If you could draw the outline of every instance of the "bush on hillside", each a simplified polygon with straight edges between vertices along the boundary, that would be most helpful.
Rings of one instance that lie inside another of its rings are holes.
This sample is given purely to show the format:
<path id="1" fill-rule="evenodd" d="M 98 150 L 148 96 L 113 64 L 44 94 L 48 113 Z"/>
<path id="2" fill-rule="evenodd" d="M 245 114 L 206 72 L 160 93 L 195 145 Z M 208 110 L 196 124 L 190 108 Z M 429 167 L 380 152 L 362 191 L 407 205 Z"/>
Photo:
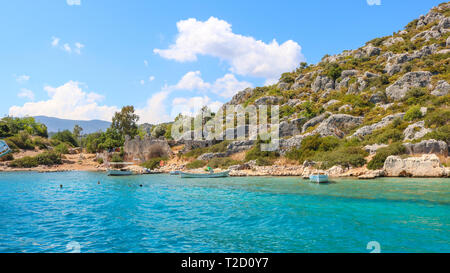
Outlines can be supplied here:
<path id="1" fill-rule="evenodd" d="M 374 170 L 383 168 L 384 164 L 385 161 L 388 156 L 404 154 L 406 152 L 406 148 L 401 144 L 403 143 L 393 143 L 387 147 L 381 148 L 378 150 L 376 154 L 368 164 L 367 167 L 369 169 Z"/>
<path id="2" fill-rule="evenodd" d="M 78 146 L 78 144 L 75 138 L 72 133 L 68 130 L 65 130 L 57 133 L 51 137 L 53 141 L 54 140 L 57 140 L 61 142 L 70 144 L 71 146 L 76 147 Z"/>
<path id="3" fill-rule="evenodd" d="M 14 160 L 9 163 L 9 166 L 15 168 L 31 168 L 36 167 L 40 165 L 44 165 L 49 166 L 55 165 L 62 164 L 62 162 L 61 155 L 54 152 L 45 152 L 43 153 L 33 157 L 28 156 L 18 159 Z"/>
<path id="4" fill-rule="evenodd" d="M 167 158 L 165 157 L 156 157 L 158 158 L 153 158 L 140 165 L 145 168 L 150 169 L 152 170 L 160 167 L 160 162 L 163 161 L 167 160 Z"/>
<path id="5" fill-rule="evenodd" d="M 419 105 L 415 105 L 415 106 L 410 107 L 410 109 L 405 113 L 404 120 L 409 121 L 411 121 L 419 119 L 423 116 L 421 111 L 420 110 L 421 107 Z"/>
<path id="6" fill-rule="evenodd" d="M 201 168 L 205 166 L 206 166 L 207 162 L 205 161 L 199 160 L 195 160 L 191 162 L 187 164 L 186 163 L 186 168 L 189 169 L 194 169 Z"/>

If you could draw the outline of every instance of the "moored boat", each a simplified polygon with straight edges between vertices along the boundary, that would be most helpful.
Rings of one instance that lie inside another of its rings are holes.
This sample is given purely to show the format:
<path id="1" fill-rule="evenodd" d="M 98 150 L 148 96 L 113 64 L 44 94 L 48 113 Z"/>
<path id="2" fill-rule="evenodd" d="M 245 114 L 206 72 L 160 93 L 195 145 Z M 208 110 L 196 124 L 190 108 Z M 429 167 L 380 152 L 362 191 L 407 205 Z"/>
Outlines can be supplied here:
<path id="1" fill-rule="evenodd" d="M 309 178 L 310 180 L 310 181 L 318 183 L 325 183 L 329 182 L 328 179 L 328 175 L 322 174 L 312 174 L 312 176 L 311 174 Z"/>
<path id="2" fill-rule="evenodd" d="M 107 164 L 112 167 L 110 168 L 108 168 L 106 172 L 107 175 L 110 176 L 129 176 L 134 174 L 132 171 L 125 168 L 123 166 L 127 165 L 131 165 L 134 163 L 126 162 L 111 162 Z"/>
<path id="3" fill-rule="evenodd" d="M 0 141 L 0 157 L 1 157 L 11 152 L 11 150 L 8 145 L 7 145 L 5 141 L 1 140 Z"/>
<path id="4" fill-rule="evenodd" d="M 229 175 L 229 171 L 224 171 L 226 172 L 214 173 L 192 173 L 180 172 L 181 178 L 217 178 L 228 177 Z"/>
<path id="5" fill-rule="evenodd" d="M 181 171 L 177 171 L 179 170 L 175 171 L 172 171 L 168 174 L 173 175 L 180 175 L 181 173 Z"/>

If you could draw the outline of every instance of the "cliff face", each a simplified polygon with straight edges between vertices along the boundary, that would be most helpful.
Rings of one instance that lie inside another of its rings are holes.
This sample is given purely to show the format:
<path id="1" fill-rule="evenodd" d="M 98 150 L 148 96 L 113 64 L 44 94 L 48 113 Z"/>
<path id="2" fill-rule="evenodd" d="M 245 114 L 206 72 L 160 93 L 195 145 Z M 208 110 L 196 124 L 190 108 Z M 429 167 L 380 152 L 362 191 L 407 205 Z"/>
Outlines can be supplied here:
<path id="1" fill-rule="evenodd" d="M 152 158 L 161 157 L 168 157 L 172 155 L 172 152 L 169 145 L 167 141 L 163 139 L 158 139 L 147 136 L 141 139 L 138 135 L 134 139 L 126 138 L 124 145 L 124 161 L 139 163 L 142 163 Z"/>

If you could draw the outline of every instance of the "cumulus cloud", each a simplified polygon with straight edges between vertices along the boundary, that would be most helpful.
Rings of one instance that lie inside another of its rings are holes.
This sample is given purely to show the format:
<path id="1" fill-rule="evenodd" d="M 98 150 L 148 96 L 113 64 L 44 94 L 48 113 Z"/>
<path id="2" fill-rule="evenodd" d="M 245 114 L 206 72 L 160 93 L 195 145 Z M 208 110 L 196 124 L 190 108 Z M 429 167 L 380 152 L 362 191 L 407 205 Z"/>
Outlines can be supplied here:
<path id="1" fill-rule="evenodd" d="M 110 120 L 115 112 L 119 110 L 116 106 L 107 106 L 98 104 L 104 97 L 96 93 L 88 93 L 82 90 L 79 83 L 74 81 L 70 81 L 63 85 L 58 87 L 46 86 L 44 89 L 47 93 L 50 99 L 36 102 L 28 102 L 21 106 L 12 106 L 9 110 L 9 115 L 14 116 L 31 116 L 42 115 L 68 119 L 91 120 L 91 119 Z"/>
<path id="2" fill-rule="evenodd" d="M 198 21 L 194 18 L 179 21 L 177 24 L 178 34 L 175 43 L 170 45 L 168 49 L 154 49 L 154 52 L 164 58 L 175 60 L 181 62 L 196 61 L 198 55 L 213 56 L 229 63 L 231 72 L 241 75 L 259 77 L 273 80 L 278 79 L 281 73 L 293 70 L 304 58 L 301 52 L 301 47 L 296 42 L 289 40 L 280 45 L 275 39 L 271 43 L 266 43 L 249 36 L 245 36 L 233 33 L 231 26 L 228 22 L 211 16 L 206 22 Z"/>
<path id="3" fill-rule="evenodd" d="M 67 4 L 71 6 L 78 5 L 78 6 L 81 5 L 81 0 L 66 0 Z"/>
<path id="4" fill-rule="evenodd" d="M 221 107 L 223 103 L 218 101 L 212 101 L 209 97 L 205 96 L 197 96 L 199 97 L 181 98 L 183 97 L 174 98 L 172 102 L 172 111 L 171 116 L 175 116 L 180 113 L 184 115 L 194 116 L 200 111 L 203 106 L 208 106 L 212 112 L 216 112 Z"/>
<path id="5" fill-rule="evenodd" d="M 26 98 L 30 100 L 34 100 L 35 96 L 33 92 L 33 91 L 30 90 L 25 88 L 22 88 L 18 94 L 18 97 L 22 98 Z"/>
<path id="6" fill-rule="evenodd" d="M 149 76 L 149 80 L 148 78 L 149 82 L 150 82 L 156 79 L 155 78 L 154 76 Z"/>
<path id="7" fill-rule="evenodd" d="M 81 53 L 81 49 L 85 47 L 84 45 L 78 42 L 76 42 L 75 45 L 75 49 L 74 51 L 78 54 L 80 55 Z"/>
<path id="8" fill-rule="evenodd" d="M 30 78 L 30 76 L 26 75 L 22 75 L 16 76 L 14 75 L 16 79 L 16 83 L 17 82 L 21 84 L 28 82 Z"/>
<path id="9" fill-rule="evenodd" d="M 144 64 L 147 68 L 149 64 L 147 60 L 144 60 Z"/>
<path id="10" fill-rule="evenodd" d="M 375 5 L 381 5 L 381 0 L 366 0 L 368 5 L 372 6 Z"/>
<path id="11" fill-rule="evenodd" d="M 248 87 L 252 87 L 251 83 L 244 81 L 239 81 L 233 74 L 229 73 L 225 75 L 221 78 L 216 79 L 213 83 L 206 82 L 202 79 L 200 71 L 191 71 L 186 73 L 176 85 L 167 87 L 171 90 L 176 90 L 199 91 L 206 92 L 210 91 L 221 96 L 225 98 L 230 98 L 239 91 L 240 91 Z"/>
<path id="12" fill-rule="evenodd" d="M 140 122 L 154 124 L 171 121 L 171 117 L 167 113 L 166 104 L 165 102 L 170 93 L 171 92 L 167 90 L 163 90 L 152 95 L 147 101 L 146 105 L 142 108 L 136 109 L 136 114 L 140 115 Z"/>

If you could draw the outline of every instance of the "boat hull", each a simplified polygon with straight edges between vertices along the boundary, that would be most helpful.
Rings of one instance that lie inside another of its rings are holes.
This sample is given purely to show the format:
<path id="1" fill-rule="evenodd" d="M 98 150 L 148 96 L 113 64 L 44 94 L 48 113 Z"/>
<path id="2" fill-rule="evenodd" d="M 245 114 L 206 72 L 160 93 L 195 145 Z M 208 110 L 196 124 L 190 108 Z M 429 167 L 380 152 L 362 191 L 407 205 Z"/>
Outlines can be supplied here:
<path id="1" fill-rule="evenodd" d="M 180 172 L 181 179 L 182 178 L 217 178 L 228 177 L 229 175 L 229 171 L 225 171 L 227 172 L 215 173 L 208 173 L 204 174 L 198 173 L 190 173 Z"/>
<path id="2" fill-rule="evenodd" d="M 310 181 L 318 183 L 327 183 L 328 181 L 328 176 L 326 175 L 310 175 L 309 180 L 310 178 Z"/>
<path id="3" fill-rule="evenodd" d="M 116 170 L 107 170 L 107 175 L 110 176 L 128 176 L 133 175 L 133 172 L 132 171 Z"/>

